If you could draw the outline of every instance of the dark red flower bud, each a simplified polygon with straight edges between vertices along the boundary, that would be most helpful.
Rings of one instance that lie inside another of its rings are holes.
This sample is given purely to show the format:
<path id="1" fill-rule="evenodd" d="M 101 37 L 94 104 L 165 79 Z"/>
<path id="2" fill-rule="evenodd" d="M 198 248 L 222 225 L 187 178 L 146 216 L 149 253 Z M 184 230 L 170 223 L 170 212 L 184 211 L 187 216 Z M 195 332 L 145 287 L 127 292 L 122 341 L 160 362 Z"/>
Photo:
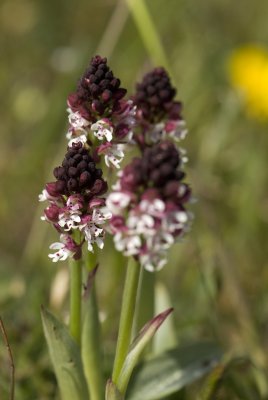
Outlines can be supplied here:
<path id="1" fill-rule="evenodd" d="M 91 176 L 90 172 L 86 171 L 82 172 L 82 173 L 79 178 L 79 185 L 80 187 L 89 186 L 91 182 Z"/>
<path id="2" fill-rule="evenodd" d="M 120 100 L 121 99 L 126 95 L 127 91 L 126 89 L 120 88 L 119 89 L 118 88 L 114 94 L 113 92 L 113 98 L 117 100 Z"/>
<path id="3" fill-rule="evenodd" d="M 44 210 L 44 212 L 48 220 L 52 222 L 58 222 L 59 211 L 60 209 L 54 204 L 52 204 Z"/>
<path id="4" fill-rule="evenodd" d="M 118 139 L 122 139 L 128 134 L 130 129 L 128 125 L 121 123 L 123 124 L 118 124 L 116 127 L 115 131 L 115 135 Z"/>
<path id="5" fill-rule="evenodd" d="M 95 197 L 91 199 L 88 206 L 89 208 L 90 209 L 96 207 L 100 207 L 104 206 L 106 202 L 104 198 Z"/>
<path id="6" fill-rule="evenodd" d="M 56 182 L 50 182 L 45 185 L 45 188 L 49 195 L 53 197 L 58 197 L 59 195 L 59 191 L 57 189 Z"/>
<path id="7" fill-rule="evenodd" d="M 166 197 L 171 197 L 178 196 L 179 184 L 179 182 L 178 182 L 174 180 L 174 181 L 167 182 L 163 189 L 163 195 Z"/>
<path id="8" fill-rule="evenodd" d="M 107 182 L 101 179 L 97 179 L 94 183 L 90 190 L 90 193 L 94 195 L 100 195 L 104 194 L 107 190 L 108 187 Z"/>
<path id="9" fill-rule="evenodd" d="M 63 194 L 65 194 L 66 190 L 66 182 L 62 180 L 58 180 L 56 183 L 56 191 L 57 189 L 58 193 Z"/>
<path id="10" fill-rule="evenodd" d="M 70 179 L 69 179 L 67 183 L 68 191 L 71 192 L 76 192 L 78 189 L 78 183 L 76 179 L 72 178 Z"/>
<path id="11" fill-rule="evenodd" d="M 62 167 L 58 167 L 54 168 L 54 169 L 53 173 L 56 179 L 59 179 L 63 177 L 65 173 L 65 169 Z"/>
<path id="12" fill-rule="evenodd" d="M 68 170 L 68 174 L 70 177 L 74 177 L 78 175 L 78 169 L 74 167 L 70 167 Z"/>
<path id="13" fill-rule="evenodd" d="M 105 89 L 102 94 L 101 96 L 102 100 L 106 103 L 106 102 L 110 101 L 110 100 L 112 97 L 112 92 L 110 90 L 106 89 Z"/>
<path id="14" fill-rule="evenodd" d="M 95 100 L 92 101 L 92 107 L 93 111 L 101 115 L 104 113 L 105 107 L 100 101 L 95 99 Z"/>

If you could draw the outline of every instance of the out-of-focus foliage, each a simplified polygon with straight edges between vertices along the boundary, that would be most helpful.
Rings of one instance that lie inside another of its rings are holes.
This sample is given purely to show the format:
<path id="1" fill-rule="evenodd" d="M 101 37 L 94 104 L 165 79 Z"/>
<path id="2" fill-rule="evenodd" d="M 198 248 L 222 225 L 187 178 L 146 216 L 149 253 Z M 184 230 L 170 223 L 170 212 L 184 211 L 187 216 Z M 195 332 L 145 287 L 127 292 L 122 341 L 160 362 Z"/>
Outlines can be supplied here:
<path id="1" fill-rule="evenodd" d="M 197 2 L 193 0 L 146 0 L 146 4 L 164 47 L 166 60 L 178 88 L 178 98 L 184 101 L 184 113 L 190 132 L 184 144 L 189 156 L 188 177 L 198 201 L 193 207 L 195 218 L 192 231 L 184 241 L 173 248 L 169 264 L 155 277 L 167 285 L 175 310 L 174 314 L 179 342 L 184 344 L 192 340 L 210 339 L 219 342 L 229 355 L 249 357 L 255 366 L 245 375 L 254 399 L 268 397 L 267 375 L 268 253 L 268 223 L 267 120 L 258 121 L 245 110 L 246 103 L 232 83 L 228 67 L 232 55 L 248 44 L 268 49 L 267 2 L 245 0 L 242 4 L 227 0 Z M 109 57 L 109 64 L 131 93 L 135 81 L 153 65 L 137 29 L 124 4 L 116 0 L 46 0 L 2 0 L 0 4 L 1 54 L 0 70 L 1 118 L 0 174 L 1 178 L 0 223 L 1 256 L 0 261 L 0 307 L 15 359 L 17 399 L 47 400 L 57 398 L 57 391 L 42 331 L 39 305 L 44 304 L 64 316 L 67 308 L 65 293 L 66 282 L 65 265 L 52 265 L 47 258 L 48 245 L 57 236 L 40 221 L 41 209 L 36 199 L 45 181 L 52 179 L 52 170 L 65 153 L 66 95 L 73 90 L 90 57 L 97 52 Z M 114 350 L 124 271 L 124 259 L 113 251 L 112 244 L 108 238 L 104 253 L 100 256 L 100 271 L 97 278 L 107 355 Z M 220 399 L 239 399 L 239 388 L 243 393 L 244 375 L 234 371 L 228 375 L 219 392 Z M 8 398 L 9 363 L 4 345 L 1 340 L 0 352 L 1 366 L 0 387 L 1 399 Z M 195 399 L 203 382 L 176 394 L 174 399 Z M 246 60 L 239 66 L 246 71 L 249 66 Z"/>

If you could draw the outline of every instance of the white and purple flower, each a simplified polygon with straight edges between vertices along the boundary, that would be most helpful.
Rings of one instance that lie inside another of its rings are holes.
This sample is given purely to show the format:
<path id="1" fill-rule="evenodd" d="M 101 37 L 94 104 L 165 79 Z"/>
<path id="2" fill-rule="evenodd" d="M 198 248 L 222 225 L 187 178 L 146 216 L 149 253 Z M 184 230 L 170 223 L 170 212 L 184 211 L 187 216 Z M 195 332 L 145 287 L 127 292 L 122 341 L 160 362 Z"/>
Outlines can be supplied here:
<path id="1" fill-rule="evenodd" d="M 179 152 L 171 142 L 165 141 L 152 147 L 145 152 L 141 158 L 136 158 L 119 173 L 119 178 L 114 187 L 114 191 L 107 197 L 106 205 L 113 215 L 109 223 L 109 228 L 113 236 L 116 249 L 126 256 L 133 256 L 137 258 L 143 267 L 149 271 L 160 270 L 167 261 L 167 251 L 174 243 L 182 237 L 189 228 L 191 218 L 189 212 L 184 208 L 190 197 L 191 192 L 188 185 L 180 181 L 185 177 L 179 167 L 183 164 Z"/>
<path id="2" fill-rule="evenodd" d="M 54 253 L 49 254 L 48 257 L 52 259 L 52 262 L 65 261 L 67 258 L 72 257 L 75 259 L 79 259 L 81 256 L 81 246 L 76 243 L 69 235 L 65 234 L 61 234 L 60 237 L 61 242 L 56 242 L 50 245 L 50 249 L 52 250 L 56 250 L 56 252 Z"/>
<path id="3" fill-rule="evenodd" d="M 44 210 L 44 215 L 40 218 L 52 224 L 60 234 L 60 242 L 53 243 L 50 248 L 57 251 L 49 255 L 53 262 L 63 261 L 70 257 L 77 259 L 81 256 L 81 248 L 84 242 L 87 242 L 88 250 L 94 252 L 94 243 L 101 249 L 104 245 L 104 226 L 111 217 L 111 213 L 105 208 L 105 198 L 99 197 L 107 191 L 107 184 L 101 177 L 102 171 L 96 167 L 92 157 L 82 143 L 76 143 L 69 147 L 61 166 L 54 169 L 54 175 L 57 181 L 47 184 L 39 199 L 41 201 L 47 200 L 49 203 L 48 207 Z"/>

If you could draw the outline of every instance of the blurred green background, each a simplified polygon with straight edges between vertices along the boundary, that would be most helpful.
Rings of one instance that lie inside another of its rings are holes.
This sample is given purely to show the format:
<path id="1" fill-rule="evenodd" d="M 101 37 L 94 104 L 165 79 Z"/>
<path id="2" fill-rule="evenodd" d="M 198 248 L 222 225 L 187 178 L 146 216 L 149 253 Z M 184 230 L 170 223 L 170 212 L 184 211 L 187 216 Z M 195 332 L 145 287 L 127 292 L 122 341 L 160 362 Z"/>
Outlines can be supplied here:
<path id="1" fill-rule="evenodd" d="M 248 117 L 243 100 L 231 85 L 227 67 L 228 59 L 233 51 L 248 43 L 268 45 L 268 2 L 260 0 L 235 3 L 230 0 L 208 0 L 200 2 L 193 0 L 149 0 L 145 2 L 164 52 L 164 58 L 146 33 L 146 21 L 140 20 L 146 36 L 142 35 L 124 1 L 112 0 L 0 0 L 0 62 L 1 124 L 0 168 L 1 184 L 0 211 L 0 310 L 13 352 L 16 369 L 17 400 L 46 400 L 56 398 L 57 392 L 41 328 L 40 305 L 44 304 L 64 318 L 67 300 L 64 294 L 67 268 L 62 264 L 54 265 L 47 259 L 48 245 L 58 237 L 40 218 L 43 206 L 38 204 L 38 195 L 46 182 L 52 179 L 52 170 L 62 158 L 66 148 L 65 135 L 67 127 L 66 96 L 75 89 L 76 83 L 91 57 L 97 53 L 108 57 L 108 63 L 130 93 L 141 75 L 157 64 L 165 64 L 172 75 L 174 84 L 178 89 L 178 99 L 182 100 L 189 133 L 183 145 L 189 154 L 188 178 L 198 202 L 192 206 L 195 218 L 192 230 L 185 240 L 172 249 L 169 264 L 155 277 L 167 286 L 175 308 L 174 317 L 180 343 L 206 338 L 220 342 L 227 354 L 248 355 L 257 367 L 250 375 L 249 399 L 267 398 L 266 370 L 268 359 L 268 234 L 267 227 L 268 217 L 267 122 Z M 104 321 L 103 326 L 108 354 L 114 350 L 118 315 L 125 268 L 119 262 L 108 240 L 98 279 L 100 303 Z M 8 399 L 9 363 L 3 339 L 0 343 L 0 399 Z M 230 385 L 226 384 L 218 399 L 237 399 L 236 394 L 228 392 Z M 188 389 L 173 399 L 194 399 L 196 389 Z"/>

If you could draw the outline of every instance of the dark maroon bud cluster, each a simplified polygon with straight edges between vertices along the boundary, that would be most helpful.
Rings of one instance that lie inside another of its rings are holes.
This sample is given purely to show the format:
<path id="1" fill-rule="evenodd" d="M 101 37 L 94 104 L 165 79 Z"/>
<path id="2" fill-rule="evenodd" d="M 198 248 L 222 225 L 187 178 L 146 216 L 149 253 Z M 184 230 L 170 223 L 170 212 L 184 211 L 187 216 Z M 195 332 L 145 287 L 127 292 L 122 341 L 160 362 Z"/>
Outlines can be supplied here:
<path id="1" fill-rule="evenodd" d="M 154 186 L 158 187 L 171 180 L 181 180 L 184 176 L 184 171 L 177 169 L 181 164 L 180 156 L 178 151 L 173 143 L 168 141 L 164 141 L 157 144 L 152 147 L 147 147 L 144 152 L 142 162 L 142 166 L 144 171 L 148 177 L 149 180 L 152 181 Z"/>
<path id="2" fill-rule="evenodd" d="M 67 152 L 61 166 L 55 168 L 53 172 L 55 177 L 57 180 L 55 185 L 56 193 L 64 195 L 69 195 L 75 193 L 87 193 L 91 192 L 95 195 L 105 193 L 102 191 L 106 191 L 107 186 L 106 182 L 102 178 L 102 170 L 96 167 L 96 164 L 86 148 L 84 148 L 81 142 L 73 143 L 72 147 L 68 147 Z"/>
<path id="3" fill-rule="evenodd" d="M 76 92 L 72 94 L 68 97 L 68 101 L 69 105 L 73 111 L 79 111 L 84 118 L 94 123 L 96 119 L 96 114 L 100 116 L 104 115 L 107 116 L 111 114 L 114 110 L 118 108 L 118 101 L 124 97 L 127 91 L 119 86 L 121 83 L 119 79 L 115 77 L 107 64 L 107 59 L 99 56 L 92 57 L 92 59 L 88 68 L 80 80 L 78 84 Z"/>
<path id="4" fill-rule="evenodd" d="M 122 189 L 138 193 L 141 188 L 141 192 L 147 189 L 156 188 L 162 195 L 162 197 L 168 198 L 177 197 L 180 183 L 186 174 L 180 169 L 181 164 L 182 164 L 180 155 L 174 144 L 168 141 L 163 141 L 151 147 L 146 148 L 141 158 L 134 158 L 132 162 L 124 168 L 123 174 L 120 181 Z"/>
<path id="5" fill-rule="evenodd" d="M 158 67 L 145 75 L 142 82 L 136 84 L 136 93 L 134 96 L 134 102 L 137 106 L 138 110 L 142 113 L 142 117 L 149 122 L 155 123 L 160 121 L 167 116 L 172 119 L 181 119 L 181 115 L 182 103 L 173 101 L 176 94 L 176 89 L 172 86 L 168 75 L 164 68 Z"/>

